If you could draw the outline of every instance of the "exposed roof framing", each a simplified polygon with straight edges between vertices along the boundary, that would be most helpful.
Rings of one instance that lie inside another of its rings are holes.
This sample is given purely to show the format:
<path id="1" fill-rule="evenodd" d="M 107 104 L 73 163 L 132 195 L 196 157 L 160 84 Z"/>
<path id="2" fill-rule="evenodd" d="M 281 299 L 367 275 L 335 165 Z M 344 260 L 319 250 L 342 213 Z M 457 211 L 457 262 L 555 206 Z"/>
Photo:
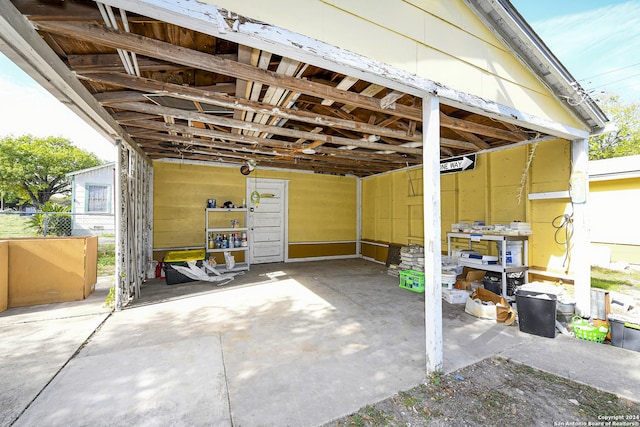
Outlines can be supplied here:
<path id="1" fill-rule="evenodd" d="M 13 5 L 30 21 L 42 39 L 81 83 L 119 134 L 150 158 L 173 158 L 238 163 L 254 158 L 260 165 L 336 174 L 364 176 L 422 163 L 422 99 L 414 93 L 380 85 L 380 81 L 367 80 L 361 75 L 349 75 L 309 62 L 260 49 L 133 12 L 88 0 L 45 1 L 33 0 L 12 0 Z M 474 153 L 549 137 L 544 132 L 483 115 L 476 109 L 465 109 L 453 102 L 440 105 L 440 154 L 444 157 Z M 226 23 L 232 28 L 238 21 L 233 19 Z"/>

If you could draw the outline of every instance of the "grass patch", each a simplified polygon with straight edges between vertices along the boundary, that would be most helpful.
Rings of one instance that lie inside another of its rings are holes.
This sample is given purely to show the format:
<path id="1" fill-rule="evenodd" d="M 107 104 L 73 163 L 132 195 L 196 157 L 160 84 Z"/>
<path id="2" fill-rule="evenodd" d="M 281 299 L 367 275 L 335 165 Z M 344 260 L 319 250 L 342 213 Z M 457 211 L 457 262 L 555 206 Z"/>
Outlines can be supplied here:
<path id="1" fill-rule="evenodd" d="M 34 237 L 38 236 L 38 232 L 31 224 L 30 216 L 21 216 L 18 214 L 0 214 L 0 237 L 5 238 Z"/>
<path id="2" fill-rule="evenodd" d="M 98 276 L 107 276 L 115 274 L 115 243 L 104 243 L 98 245 L 98 255 L 97 266 Z"/>
<path id="3" fill-rule="evenodd" d="M 599 267 L 591 267 L 591 287 L 612 291 L 618 291 L 627 286 L 631 287 L 640 288 L 640 271 L 630 270 L 620 271 L 607 269 Z"/>

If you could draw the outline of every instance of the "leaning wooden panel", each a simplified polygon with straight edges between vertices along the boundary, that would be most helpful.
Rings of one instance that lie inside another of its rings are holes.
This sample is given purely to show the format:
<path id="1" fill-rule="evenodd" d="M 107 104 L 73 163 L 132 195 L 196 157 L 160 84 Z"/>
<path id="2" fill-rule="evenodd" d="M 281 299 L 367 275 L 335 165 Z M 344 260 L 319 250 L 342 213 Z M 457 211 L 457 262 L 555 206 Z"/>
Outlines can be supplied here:
<path id="1" fill-rule="evenodd" d="M 85 298 L 85 254 L 86 238 L 69 238 L 46 238 L 9 240 L 8 271 L 8 306 L 13 307 L 79 300 Z"/>
<path id="2" fill-rule="evenodd" d="M 0 241 L 0 312 L 5 311 L 8 307 L 8 249 L 9 245 L 8 241 Z"/>
<path id="3" fill-rule="evenodd" d="M 95 290 L 95 286 L 97 282 L 97 269 L 98 247 L 98 237 L 96 236 L 86 237 L 85 254 L 85 263 L 84 286 L 84 298 L 88 297 Z"/>

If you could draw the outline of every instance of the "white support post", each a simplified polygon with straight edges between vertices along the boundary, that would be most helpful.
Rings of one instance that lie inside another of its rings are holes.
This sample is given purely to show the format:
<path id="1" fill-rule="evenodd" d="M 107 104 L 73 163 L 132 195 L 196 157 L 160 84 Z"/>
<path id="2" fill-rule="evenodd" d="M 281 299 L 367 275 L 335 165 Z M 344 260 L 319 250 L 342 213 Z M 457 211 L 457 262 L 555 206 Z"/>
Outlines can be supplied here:
<path id="1" fill-rule="evenodd" d="M 356 235 L 356 256 L 361 257 L 361 250 L 362 228 L 362 179 L 358 177 L 357 180 L 357 202 L 356 210 L 357 214 Z"/>
<path id="2" fill-rule="evenodd" d="M 423 193 L 425 258 L 425 319 L 426 341 L 426 366 L 427 374 L 442 370 L 443 362 L 442 314 L 441 265 L 441 228 L 440 199 L 440 173 L 439 169 L 440 149 L 440 135 L 439 102 L 438 98 L 432 95 L 426 95 L 423 99 Z"/>
<path id="3" fill-rule="evenodd" d="M 122 259 L 125 246 L 124 241 L 126 230 L 122 224 L 123 214 L 122 210 L 123 206 L 122 193 L 122 182 L 121 178 L 122 168 L 121 160 L 122 140 L 118 138 L 116 142 L 117 161 L 115 167 L 115 218 L 115 228 L 116 238 L 115 253 L 116 257 L 115 268 L 115 307 L 116 311 L 120 311 L 123 306 L 122 296 L 124 291 L 122 278 L 124 273 Z"/>
<path id="4" fill-rule="evenodd" d="M 572 183 L 570 191 L 573 200 L 583 199 L 585 203 L 573 203 L 573 232 L 570 250 L 570 265 L 573 272 L 577 314 L 588 317 L 591 313 L 591 282 L 589 254 L 590 238 L 590 230 L 588 212 L 588 139 L 572 140 Z"/>

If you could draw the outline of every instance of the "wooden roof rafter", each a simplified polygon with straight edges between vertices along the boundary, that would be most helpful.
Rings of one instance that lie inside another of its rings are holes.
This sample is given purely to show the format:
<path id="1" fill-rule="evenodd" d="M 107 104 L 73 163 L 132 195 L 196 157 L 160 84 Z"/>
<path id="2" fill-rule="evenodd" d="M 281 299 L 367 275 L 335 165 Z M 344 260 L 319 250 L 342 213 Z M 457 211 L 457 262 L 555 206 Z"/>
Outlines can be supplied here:
<path id="1" fill-rule="evenodd" d="M 88 1 L 68 8 L 66 15 L 48 5 L 35 8 L 36 0 L 13 0 L 22 11 L 37 10 L 39 14 L 29 16 L 38 32 L 102 106 L 149 156 L 203 157 L 210 153 L 212 161 L 241 162 L 244 157 L 231 154 L 240 149 L 245 157 L 249 146 L 260 161 L 284 167 L 289 161 L 292 167 L 317 171 L 343 172 L 364 176 L 422 162 L 422 98 L 372 82 L 273 53 L 250 47 L 137 14 L 121 11 L 121 20 L 106 26 Z M 441 108 L 441 132 L 440 151 L 442 157 L 465 154 L 523 142 L 541 136 L 534 132 L 449 105 Z M 140 76 L 127 73 L 116 51 L 129 52 L 136 57 Z M 173 138 L 175 146 L 156 148 L 148 141 L 151 135 L 166 145 Z M 230 115 L 210 110 L 212 105 L 228 111 Z M 194 152 L 194 148 L 206 143 L 217 144 Z M 173 108 L 171 99 L 181 100 L 180 108 Z M 161 99 L 170 101 L 166 106 Z"/>

